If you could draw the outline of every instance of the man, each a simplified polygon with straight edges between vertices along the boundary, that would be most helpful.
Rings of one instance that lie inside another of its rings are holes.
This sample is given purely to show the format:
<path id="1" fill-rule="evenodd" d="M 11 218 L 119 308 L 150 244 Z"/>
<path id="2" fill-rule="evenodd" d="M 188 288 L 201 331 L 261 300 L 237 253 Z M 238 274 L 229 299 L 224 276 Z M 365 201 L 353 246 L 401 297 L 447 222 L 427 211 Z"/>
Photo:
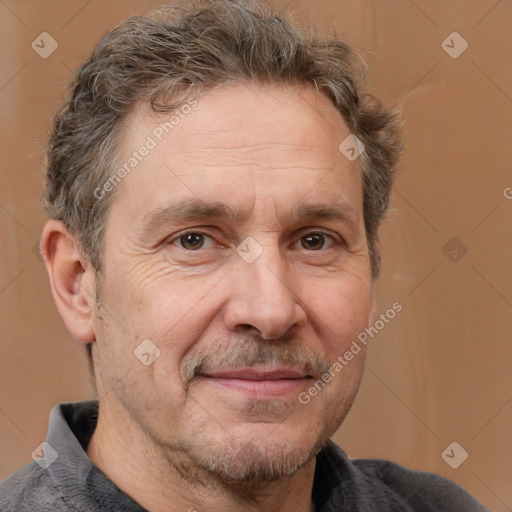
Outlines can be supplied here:
<path id="1" fill-rule="evenodd" d="M 361 67 L 354 52 L 341 41 L 318 41 L 298 33 L 287 22 L 252 3 L 215 1 L 180 11 L 169 8 L 150 18 L 130 18 L 106 36 L 78 73 L 71 96 L 56 117 L 48 150 L 47 183 L 43 203 L 50 217 L 40 242 L 56 306 L 71 334 L 89 347 L 99 401 L 59 404 L 51 412 L 49 432 L 40 459 L 11 476 L 1 486 L 0 510 L 211 511 L 478 511 L 486 509 L 459 486 L 438 476 L 409 470 L 388 461 L 351 460 L 330 439 L 348 413 L 358 389 L 364 365 L 365 343 L 357 343 L 358 335 L 376 322 L 376 305 L 373 288 L 379 269 L 377 230 L 386 211 L 392 179 L 401 146 L 398 119 L 361 89 Z"/>

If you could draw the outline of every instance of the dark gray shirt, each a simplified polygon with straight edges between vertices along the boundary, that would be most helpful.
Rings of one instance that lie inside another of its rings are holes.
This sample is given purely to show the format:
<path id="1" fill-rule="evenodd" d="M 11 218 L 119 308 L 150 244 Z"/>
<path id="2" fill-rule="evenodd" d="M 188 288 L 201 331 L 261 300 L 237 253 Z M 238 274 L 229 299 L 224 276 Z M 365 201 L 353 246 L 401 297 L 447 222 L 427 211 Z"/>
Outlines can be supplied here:
<path id="1" fill-rule="evenodd" d="M 107 478 L 89 459 L 85 451 L 97 423 L 98 411 L 98 401 L 90 401 L 58 404 L 51 412 L 44 456 L 21 469 L 0 484 L 0 512 L 23 512 L 27 511 L 50 512 L 78 511 L 141 512 L 145 510 Z M 348 512 L 362 511 L 367 512 L 440 512 L 478 512 L 487 510 L 460 486 L 438 475 L 410 470 L 389 461 L 369 459 L 351 460 L 336 444 L 330 442 L 318 455 L 314 478 L 313 495 L 316 511 L 321 512 L 343 511 Z"/>

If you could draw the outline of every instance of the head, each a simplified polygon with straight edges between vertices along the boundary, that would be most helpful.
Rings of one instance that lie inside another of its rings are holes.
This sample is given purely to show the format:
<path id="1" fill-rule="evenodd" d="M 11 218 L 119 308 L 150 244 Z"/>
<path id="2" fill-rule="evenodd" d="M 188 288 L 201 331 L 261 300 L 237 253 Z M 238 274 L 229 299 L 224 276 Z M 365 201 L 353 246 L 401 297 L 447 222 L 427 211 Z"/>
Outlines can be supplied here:
<path id="1" fill-rule="evenodd" d="M 91 348 L 101 411 L 127 423 L 161 449 L 227 481 L 264 480 L 292 474 L 310 460 L 342 422 L 356 395 L 364 364 L 364 347 L 308 405 L 297 399 L 347 351 L 358 333 L 373 323 L 376 305 L 372 286 L 379 273 L 378 229 L 388 207 L 391 184 L 401 145 L 397 117 L 364 91 L 364 64 L 349 46 L 335 39 L 319 40 L 295 30 L 288 22 L 252 2 L 209 1 L 187 9 L 169 8 L 150 16 L 129 18 L 102 39 L 88 61 L 77 71 L 70 98 L 57 114 L 48 148 L 47 185 L 42 202 L 51 219 L 44 230 L 41 244 L 57 306 L 71 334 Z M 350 135 L 364 144 L 364 152 L 352 161 L 338 147 Z"/>

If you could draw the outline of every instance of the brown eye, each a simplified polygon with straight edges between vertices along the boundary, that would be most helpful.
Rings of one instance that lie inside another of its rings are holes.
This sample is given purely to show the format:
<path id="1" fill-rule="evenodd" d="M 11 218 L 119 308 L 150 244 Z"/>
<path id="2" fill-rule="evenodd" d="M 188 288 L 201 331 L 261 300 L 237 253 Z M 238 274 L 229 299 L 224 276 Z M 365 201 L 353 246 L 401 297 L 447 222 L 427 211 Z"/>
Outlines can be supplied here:
<path id="1" fill-rule="evenodd" d="M 324 245 L 325 239 L 325 235 L 318 233 L 314 233 L 303 236 L 301 239 L 301 244 L 305 249 L 318 250 L 322 249 Z"/>
<path id="2" fill-rule="evenodd" d="M 179 241 L 181 246 L 182 247 L 189 250 L 196 250 L 200 248 L 204 245 L 204 235 L 200 233 L 188 233 L 179 237 Z"/>

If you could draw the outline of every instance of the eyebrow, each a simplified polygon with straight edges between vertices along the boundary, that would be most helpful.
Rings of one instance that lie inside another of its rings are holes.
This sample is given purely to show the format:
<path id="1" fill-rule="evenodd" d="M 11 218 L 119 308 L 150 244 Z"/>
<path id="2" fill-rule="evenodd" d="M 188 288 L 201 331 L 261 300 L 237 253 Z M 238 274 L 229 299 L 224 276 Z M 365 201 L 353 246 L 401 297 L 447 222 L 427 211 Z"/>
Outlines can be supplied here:
<path id="1" fill-rule="evenodd" d="M 336 220 L 341 221 L 347 224 L 355 231 L 357 231 L 359 222 L 359 217 L 355 210 L 346 203 L 324 204 L 325 203 L 315 204 L 301 203 L 292 210 L 291 217 L 298 220 L 313 219 L 319 219 Z"/>
<path id="2" fill-rule="evenodd" d="M 164 224 L 172 223 L 187 222 L 198 220 L 215 219 L 229 219 L 238 222 L 242 222 L 250 216 L 239 211 L 235 211 L 227 205 L 218 201 L 207 203 L 198 199 L 186 199 L 163 207 L 157 208 L 145 216 L 140 229 L 144 232 L 150 232 L 155 230 Z"/>
<path id="3" fill-rule="evenodd" d="M 251 212 L 232 209 L 229 205 L 218 201 L 206 202 L 199 199 L 192 198 L 182 200 L 163 207 L 157 208 L 144 217 L 140 229 L 144 233 L 155 231 L 163 225 L 214 219 L 228 220 L 239 223 L 250 219 Z M 345 223 L 354 231 L 358 231 L 359 221 L 359 216 L 353 208 L 347 204 L 342 202 L 333 204 L 317 203 L 300 203 L 283 216 L 298 221 L 310 219 L 318 219 L 337 220 Z"/>

